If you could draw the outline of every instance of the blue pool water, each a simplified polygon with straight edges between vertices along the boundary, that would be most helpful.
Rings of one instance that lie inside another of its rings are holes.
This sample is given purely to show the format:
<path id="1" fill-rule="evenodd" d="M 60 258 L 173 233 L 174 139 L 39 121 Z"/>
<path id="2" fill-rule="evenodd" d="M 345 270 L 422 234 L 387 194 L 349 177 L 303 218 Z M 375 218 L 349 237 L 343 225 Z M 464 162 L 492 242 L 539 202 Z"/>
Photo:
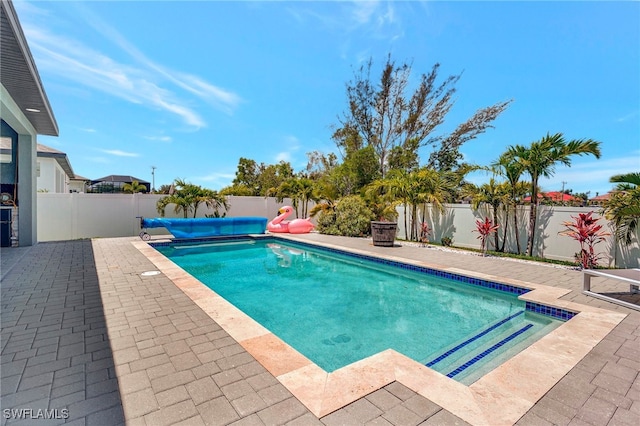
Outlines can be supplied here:
<path id="1" fill-rule="evenodd" d="M 448 278 L 374 262 L 370 260 L 302 245 L 287 243 L 279 239 L 266 238 L 199 245 L 171 245 L 155 247 L 192 275 L 328 372 L 390 348 L 464 383 L 470 383 L 560 324 L 556 319 L 527 310 L 525 303 L 517 299 L 517 294 L 470 284 Z"/>

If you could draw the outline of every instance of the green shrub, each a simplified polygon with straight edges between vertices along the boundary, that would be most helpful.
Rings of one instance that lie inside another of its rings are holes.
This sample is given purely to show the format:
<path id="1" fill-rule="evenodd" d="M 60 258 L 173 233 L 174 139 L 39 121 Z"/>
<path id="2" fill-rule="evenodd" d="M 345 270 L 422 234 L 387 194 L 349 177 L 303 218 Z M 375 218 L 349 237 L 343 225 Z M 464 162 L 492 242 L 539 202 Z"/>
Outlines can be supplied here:
<path id="1" fill-rule="evenodd" d="M 374 215 L 360 196 L 348 196 L 339 200 L 334 210 L 323 211 L 318 218 L 317 230 L 322 234 L 337 235 L 355 237 L 369 235 L 370 231 L 370 221 L 374 219 Z"/>

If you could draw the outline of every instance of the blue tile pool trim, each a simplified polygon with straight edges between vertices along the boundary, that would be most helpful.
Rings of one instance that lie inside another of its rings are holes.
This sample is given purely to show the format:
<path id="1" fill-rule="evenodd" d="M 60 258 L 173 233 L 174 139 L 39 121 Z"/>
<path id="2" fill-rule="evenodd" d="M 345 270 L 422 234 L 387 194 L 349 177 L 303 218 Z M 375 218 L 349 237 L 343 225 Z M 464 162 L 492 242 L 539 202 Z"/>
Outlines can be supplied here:
<path id="1" fill-rule="evenodd" d="M 532 290 L 526 288 L 500 283 L 490 281 L 478 278 L 466 276 L 417 265 L 361 254 L 348 252 L 341 250 L 298 241 L 293 241 L 286 239 L 278 239 L 281 241 L 294 245 L 298 245 L 348 256 L 402 269 L 423 273 L 483 287 L 519 295 L 524 294 Z"/>
<path id="2" fill-rule="evenodd" d="M 464 347 L 480 338 L 504 324 L 514 318 L 524 313 L 526 311 L 521 311 L 509 316 L 490 327 L 486 329 L 467 340 L 463 342 L 451 349 L 429 362 L 425 364 L 428 367 L 430 367 L 441 361 Z"/>
<path id="3" fill-rule="evenodd" d="M 504 345 L 526 331 L 534 325 L 529 323 L 522 328 L 507 337 L 481 353 L 476 356 L 470 360 L 458 367 L 454 370 L 447 374 L 447 377 L 452 378 L 463 371 Z"/>
<path id="4" fill-rule="evenodd" d="M 548 316 L 561 320 L 566 321 L 574 317 L 577 313 L 572 311 L 564 310 L 566 309 L 552 307 L 532 302 L 526 301 L 526 310 L 529 311 Z"/>
<path id="5" fill-rule="evenodd" d="M 220 242 L 246 240 L 271 240 L 280 241 L 285 243 L 339 254 L 376 263 L 450 279 L 469 284 L 497 290 L 513 294 L 520 295 L 527 293 L 530 289 L 457 274 L 430 268 L 362 254 L 355 253 L 305 242 L 291 240 L 271 235 L 238 235 L 234 236 L 228 236 L 188 239 L 176 239 L 169 241 L 148 243 L 153 247 L 163 247 L 186 244 Z M 526 301 L 526 310 L 565 321 L 572 318 L 577 313 L 570 311 Z"/>

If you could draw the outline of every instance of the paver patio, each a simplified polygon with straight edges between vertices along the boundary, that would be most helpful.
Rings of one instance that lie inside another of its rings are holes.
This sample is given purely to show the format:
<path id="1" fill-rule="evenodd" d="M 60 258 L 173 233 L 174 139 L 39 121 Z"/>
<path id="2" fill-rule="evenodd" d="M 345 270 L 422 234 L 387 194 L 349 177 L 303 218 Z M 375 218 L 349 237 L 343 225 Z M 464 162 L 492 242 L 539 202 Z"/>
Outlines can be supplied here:
<path id="1" fill-rule="evenodd" d="M 131 244 L 137 237 L 42 243 L 30 248 L 2 249 L 1 339 L 2 349 L 2 424 L 127 424 L 136 425 L 191 424 L 296 425 L 381 424 L 404 425 L 429 424 L 437 425 L 466 424 L 462 420 L 396 381 L 319 420 L 165 275 L 141 276 L 156 267 Z M 408 246 L 388 248 L 372 247 L 369 240 L 309 235 L 310 240 L 329 240 L 333 244 L 353 247 L 410 259 L 428 258 L 432 263 L 570 289 L 565 299 L 627 314 L 626 318 L 517 422 L 521 425 L 636 425 L 640 420 L 640 312 L 582 295 L 582 274 L 578 271 Z M 612 293 L 621 290 L 618 283 L 594 278 L 593 290 Z"/>

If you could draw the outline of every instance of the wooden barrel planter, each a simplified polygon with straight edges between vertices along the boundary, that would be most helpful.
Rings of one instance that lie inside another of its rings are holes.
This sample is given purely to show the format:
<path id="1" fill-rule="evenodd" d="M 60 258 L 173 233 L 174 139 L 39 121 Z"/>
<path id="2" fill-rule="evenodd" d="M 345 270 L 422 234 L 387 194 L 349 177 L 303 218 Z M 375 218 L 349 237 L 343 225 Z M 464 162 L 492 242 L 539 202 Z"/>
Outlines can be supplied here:
<path id="1" fill-rule="evenodd" d="M 374 246 L 393 247 L 397 230 L 397 222 L 371 221 L 371 232 Z"/>

